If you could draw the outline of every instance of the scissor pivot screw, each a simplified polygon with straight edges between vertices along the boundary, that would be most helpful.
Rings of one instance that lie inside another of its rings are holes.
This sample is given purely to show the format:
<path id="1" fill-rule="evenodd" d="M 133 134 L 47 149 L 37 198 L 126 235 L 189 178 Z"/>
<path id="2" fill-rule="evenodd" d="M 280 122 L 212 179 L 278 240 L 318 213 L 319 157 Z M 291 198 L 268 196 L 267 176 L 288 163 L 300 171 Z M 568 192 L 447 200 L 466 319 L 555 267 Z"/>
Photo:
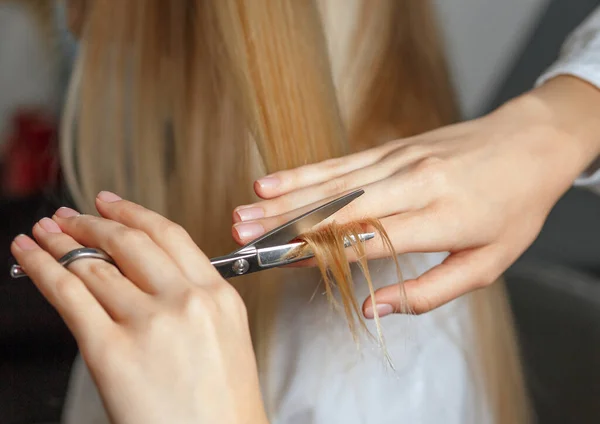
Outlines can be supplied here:
<path id="1" fill-rule="evenodd" d="M 249 262 L 245 259 L 238 259 L 233 263 L 232 268 L 233 272 L 238 275 L 241 275 L 246 273 L 249 269 Z"/>

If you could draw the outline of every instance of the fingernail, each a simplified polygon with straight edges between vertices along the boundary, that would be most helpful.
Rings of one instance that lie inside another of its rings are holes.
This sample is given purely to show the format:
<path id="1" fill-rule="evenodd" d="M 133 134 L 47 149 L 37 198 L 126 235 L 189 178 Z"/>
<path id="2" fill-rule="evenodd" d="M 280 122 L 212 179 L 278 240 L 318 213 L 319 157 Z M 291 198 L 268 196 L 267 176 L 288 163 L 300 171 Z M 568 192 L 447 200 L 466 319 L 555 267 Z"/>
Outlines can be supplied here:
<path id="1" fill-rule="evenodd" d="M 253 239 L 265 233 L 264 227 L 260 224 L 256 223 L 245 223 L 247 224 L 235 225 L 234 227 L 240 239 Z"/>
<path id="2" fill-rule="evenodd" d="M 377 304 L 376 307 L 379 317 L 381 318 L 391 314 L 394 312 L 392 305 L 388 304 Z M 374 319 L 374 312 L 372 307 L 367 307 L 364 312 L 365 318 L 370 319 Z"/>
<path id="3" fill-rule="evenodd" d="M 101 201 L 105 202 L 110 203 L 122 200 L 123 199 L 119 196 L 111 192 L 107 191 L 101 191 L 97 196 L 97 198 Z"/>
<path id="4" fill-rule="evenodd" d="M 56 222 L 55 222 L 51 219 L 48 218 L 44 218 L 38 222 L 41 228 L 50 233 L 62 233 L 62 231 Z"/>
<path id="5" fill-rule="evenodd" d="M 241 207 L 236 209 L 236 213 L 241 221 L 246 221 L 263 218 L 265 215 L 263 209 L 258 207 Z"/>
<path id="6" fill-rule="evenodd" d="M 21 234 L 15 238 L 15 242 L 19 248 L 26 251 L 35 249 L 37 246 L 35 242 L 32 239 L 25 235 Z"/>
<path id="7" fill-rule="evenodd" d="M 62 207 L 56 211 L 55 215 L 59 217 L 60 218 L 69 218 L 74 217 L 80 215 L 78 212 L 70 208 L 66 207 Z"/>
<path id="8" fill-rule="evenodd" d="M 271 189 L 275 188 L 280 184 L 280 180 L 277 177 L 273 176 L 266 176 L 256 181 L 257 184 L 263 189 Z"/>

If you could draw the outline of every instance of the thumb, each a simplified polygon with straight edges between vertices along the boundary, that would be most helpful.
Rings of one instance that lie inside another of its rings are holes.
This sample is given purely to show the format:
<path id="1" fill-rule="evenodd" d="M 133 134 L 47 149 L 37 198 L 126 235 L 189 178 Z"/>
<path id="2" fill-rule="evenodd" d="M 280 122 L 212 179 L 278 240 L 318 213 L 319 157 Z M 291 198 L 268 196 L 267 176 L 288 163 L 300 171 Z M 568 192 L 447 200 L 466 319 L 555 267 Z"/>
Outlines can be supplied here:
<path id="1" fill-rule="evenodd" d="M 487 246 L 480 248 L 458 252 L 450 255 L 439 265 L 433 268 L 417 278 L 378 289 L 375 293 L 375 306 L 380 317 L 395 313 L 421 314 L 435 309 L 469 292 L 492 284 L 499 276 L 503 268 L 499 264 L 498 249 Z M 363 304 L 363 313 L 366 318 L 371 320 L 374 316 L 372 297 L 368 297 Z"/>

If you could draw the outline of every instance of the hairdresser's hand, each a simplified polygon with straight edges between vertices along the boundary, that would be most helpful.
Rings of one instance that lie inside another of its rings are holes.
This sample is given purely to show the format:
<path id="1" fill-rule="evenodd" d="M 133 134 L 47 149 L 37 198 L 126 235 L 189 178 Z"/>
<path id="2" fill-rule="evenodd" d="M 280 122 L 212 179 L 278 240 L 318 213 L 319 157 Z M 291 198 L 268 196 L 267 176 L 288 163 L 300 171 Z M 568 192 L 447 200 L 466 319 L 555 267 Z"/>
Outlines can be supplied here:
<path id="1" fill-rule="evenodd" d="M 239 243 L 245 243 L 297 214 L 297 210 L 286 216 L 280 215 L 305 206 L 310 208 L 345 191 L 360 187 L 365 188 L 365 194 L 332 217 L 339 223 L 371 217 L 380 218 L 398 253 L 450 251 L 450 255 L 443 263 L 414 280 L 405 283 L 409 304 L 417 314 L 433 309 L 469 291 L 489 285 L 497 279 L 536 238 L 551 208 L 574 180 L 597 155 L 600 149 L 599 125 L 597 112 L 600 108 L 600 92 L 575 78 L 561 77 L 508 104 L 484 118 L 444 128 L 412 138 L 394 141 L 380 147 L 345 157 L 274 174 L 256 182 L 254 191 L 265 200 L 254 205 L 239 207 L 234 213 L 234 236 Z M 390 304 L 398 311 L 400 291 L 393 287 L 379 289 L 376 295 L 378 304 Z M 371 258 L 389 255 L 382 243 L 370 241 L 367 250 Z M 369 298 L 363 306 L 367 317 L 372 317 Z"/>
<path id="2" fill-rule="evenodd" d="M 68 208 L 59 209 L 53 219 L 45 218 L 32 229 L 38 244 L 26 236 L 18 236 L 12 246 L 12 252 L 42 293 L 58 311 L 75 336 L 113 422 L 117 424 L 212 423 L 261 423 L 266 421 L 260 394 L 255 359 L 251 344 L 245 307 L 237 292 L 220 276 L 185 231 L 163 217 L 109 193 L 101 193 L 97 201 L 97 209 L 106 219 L 78 214 Z M 82 246 L 102 248 L 112 256 L 120 269 L 100 260 L 79 260 L 65 269 L 54 259 Z"/>

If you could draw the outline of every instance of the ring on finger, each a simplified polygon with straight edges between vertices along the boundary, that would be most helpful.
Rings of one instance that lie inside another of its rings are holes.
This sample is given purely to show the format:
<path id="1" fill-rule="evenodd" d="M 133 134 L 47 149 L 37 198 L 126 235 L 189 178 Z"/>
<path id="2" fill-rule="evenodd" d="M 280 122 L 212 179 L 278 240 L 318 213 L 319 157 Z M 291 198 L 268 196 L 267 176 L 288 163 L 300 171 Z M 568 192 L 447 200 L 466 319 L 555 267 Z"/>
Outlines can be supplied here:
<path id="1" fill-rule="evenodd" d="M 93 248 L 79 248 L 70 251 L 61 257 L 58 261 L 62 266 L 67 267 L 74 262 L 80 259 L 98 259 L 103 260 L 113 265 L 116 265 L 112 258 L 105 252 L 99 249 Z M 27 275 L 21 266 L 17 265 L 13 265 L 11 269 L 11 278 L 17 278 L 26 277 Z"/>

